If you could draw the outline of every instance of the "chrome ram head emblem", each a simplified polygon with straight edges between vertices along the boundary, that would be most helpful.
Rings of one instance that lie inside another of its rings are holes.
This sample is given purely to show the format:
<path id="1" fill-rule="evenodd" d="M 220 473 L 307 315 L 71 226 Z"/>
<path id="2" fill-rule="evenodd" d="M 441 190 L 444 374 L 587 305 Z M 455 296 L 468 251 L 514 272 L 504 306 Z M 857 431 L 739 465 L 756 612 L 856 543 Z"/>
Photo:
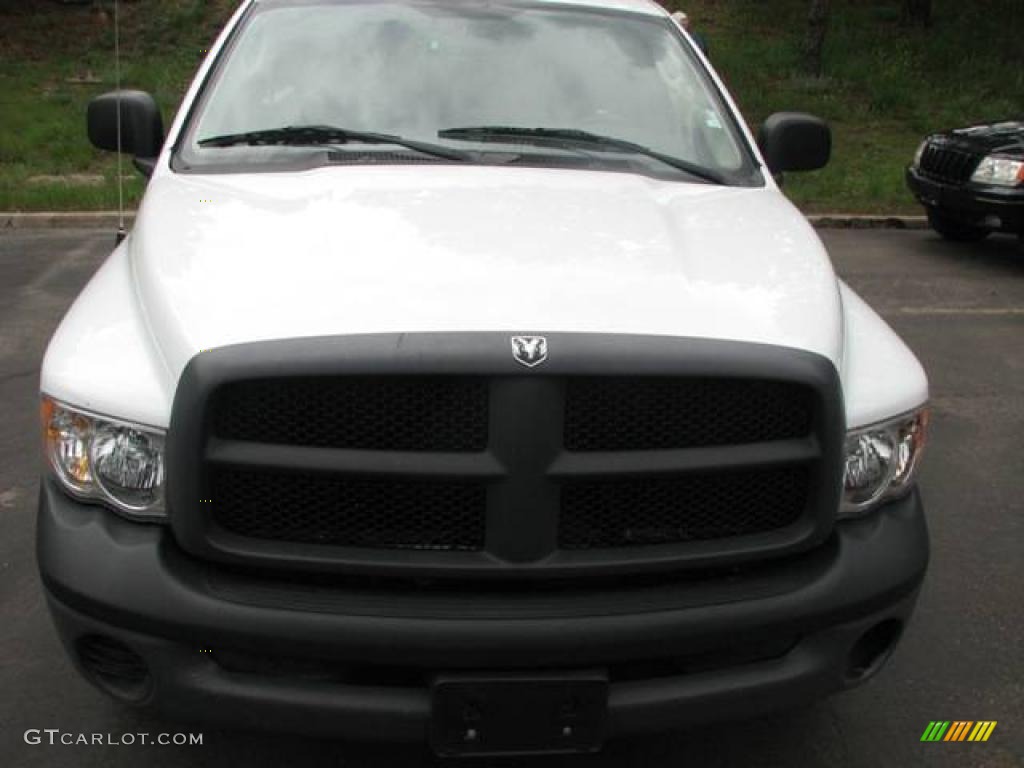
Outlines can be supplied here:
<path id="1" fill-rule="evenodd" d="M 513 336 L 511 340 L 514 356 L 517 362 L 527 367 L 532 368 L 546 361 L 548 356 L 548 347 L 547 338 L 540 336 Z"/>

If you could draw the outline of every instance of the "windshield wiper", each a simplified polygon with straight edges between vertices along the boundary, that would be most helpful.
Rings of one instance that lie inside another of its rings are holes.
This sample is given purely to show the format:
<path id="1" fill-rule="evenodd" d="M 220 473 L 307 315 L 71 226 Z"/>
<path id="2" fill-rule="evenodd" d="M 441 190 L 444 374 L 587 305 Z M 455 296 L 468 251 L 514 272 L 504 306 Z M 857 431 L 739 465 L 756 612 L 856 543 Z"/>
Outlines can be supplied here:
<path id="1" fill-rule="evenodd" d="M 716 184 L 725 185 L 729 183 L 725 176 L 715 171 L 627 140 L 604 136 L 577 129 L 530 128 L 509 126 L 474 126 L 444 129 L 438 132 L 438 138 L 470 141 L 519 143 L 556 146 L 562 144 L 633 153 L 651 158 L 691 175 Z"/>
<path id="2" fill-rule="evenodd" d="M 198 144 L 204 147 L 227 147 L 240 145 L 261 146 L 311 146 L 355 143 L 368 144 L 391 144 L 404 147 L 425 154 L 461 162 L 469 162 L 475 158 L 471 153 L 426 142 L 409 139 L 394 135 L 351 130 L 327 125 L 305 125 L 259 130 L 216 136 L 200 140 Z"/>

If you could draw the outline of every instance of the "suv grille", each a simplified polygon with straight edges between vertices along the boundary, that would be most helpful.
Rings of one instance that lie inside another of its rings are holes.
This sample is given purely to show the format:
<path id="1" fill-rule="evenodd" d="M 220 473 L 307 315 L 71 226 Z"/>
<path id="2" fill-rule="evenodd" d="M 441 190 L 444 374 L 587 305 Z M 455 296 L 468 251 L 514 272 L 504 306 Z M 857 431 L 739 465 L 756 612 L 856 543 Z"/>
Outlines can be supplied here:
<path id="1" fill-rule="evenodd" d="M 968 182 L 981 161 L 981 157 L 972 153 L 948 147 L 929 144 L 926 148 L 921 158 L 920 169 L 923 174 L 932 178 L 945 182 L 958 185 Z"/>

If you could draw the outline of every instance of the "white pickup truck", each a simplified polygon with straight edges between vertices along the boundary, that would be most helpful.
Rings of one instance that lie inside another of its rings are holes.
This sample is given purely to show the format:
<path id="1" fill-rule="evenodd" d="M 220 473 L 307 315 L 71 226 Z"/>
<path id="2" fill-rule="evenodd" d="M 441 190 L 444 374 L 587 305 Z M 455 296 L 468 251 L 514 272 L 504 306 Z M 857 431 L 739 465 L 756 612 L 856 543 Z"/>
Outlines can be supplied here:
<path id="1" fill-rule="evenodd" d="M 824 166 L 832 149 L 828 126 L 804 114 L 773 115 L 755 139 L 690 33 L 649 0 L 344 1 L 245 0 L 208 56 L 166 136 L 154 100 L 134 90 L 101 96 L 89 106 L 89 136 L 98 147 L 129 152 L 150 181 L 134 227 L 76 300 L 49 345 L 40 379 L 46 471 L 41 487 L 37 557 L 53 617 L 67 650 L 86 679 L 119 700 L 184 718 L 358 738 L 429 742 L 442 756 L 594 751 L 610 736 L 759 713 L 862 683 L 882 666 L 910 617 L 928 560 L 928 535 L 915 479 L 927 429 L 927 378 L 912 352 L 835 274 L 817 234 L 778 189 L 775 175 Z"/>

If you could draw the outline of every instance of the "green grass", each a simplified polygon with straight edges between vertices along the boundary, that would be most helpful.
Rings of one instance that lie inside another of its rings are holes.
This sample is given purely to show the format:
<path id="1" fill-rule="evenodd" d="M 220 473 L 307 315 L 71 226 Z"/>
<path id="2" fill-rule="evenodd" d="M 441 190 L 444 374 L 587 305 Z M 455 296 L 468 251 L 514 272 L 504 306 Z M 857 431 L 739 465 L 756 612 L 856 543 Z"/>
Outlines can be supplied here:
<path id="1" fill-rule="evenodd" d="M 825 79 L 807 79 L 795 71 L 808 0 L 671 0 L 666 4 L 684 8 L 709 38 L 714 61 L 753 127 L 774 110 L 799 110 L 817 113 L 832 122 L 835 136 L 834 159 L 828 170 L 788 177 L 786 191 L 806 211 L 913 212 L 917 209 L 903 185 L 902 171 L 923 135 L 929 131 L 1024 113 L 1024 52 L 1019 33 L 1024 27 L 1024 3 L 1019 0 L 935 0 L 936 25 L 929 31 L 908 31 L 899 26 L 898 0 L 833 0 L 833 16 L 826 48 Z M 116 206 L 116 162 L 112 156 L 92 149 L 85 138 L 84 115 L 89 98 L 114 87 L 110 2 L 82 7 L 0 0 L 0 210 L 110 209 Z M 234 0 L 138 0 L 123 3 L 123 83 L 155 93 L 168 123 L 203 54 L 235 4 Z M 94 186 L 30 179 L 71 174 L 103 175 L 104 183 Z M 126 162 L 128 204 L 138 201 L 144 185 Z M 98 83 L 76 84 L 71 79 L 98 78 Z"/>
<path id="2" fill-rule="evenodd" d="M 920 212 L 904 186 L 903 171 L 925 133 L 1024 113 L 1024 52 L 1019 33 L 1024 27 L 1024 3 L 1019 0 L 934 0 L 935 24 L 930 30 L 906 30 L 899 25 L 899 0 L 835 0 L 825 50 L 825 77 L 820 80 L 801 76 L 797 70 L 799 44 L 804 31 L 808 0 L 678 0 L 667 4 L 686 10 L 710 40 L 712 58 L 753 128 L 774 110 L 808 111 L 828 119 L 834 131 L 834 160 L 824 171 L 787 177 L 786 192 L 808 212 Z"/>
<path id="3" fill-rule="evenodd" d="M 0 116 L 0 210 L 24 210 L 113 209 L 117 203 L 115 156 L 94 150 L 86 140 L 85 107 L 93 96 L 116 87 L 110 3 L 82 7 L 0 0 Z M 122 4 L 123 84 L 127 86 L 151 91 L 162 106 L 168 123 L 203 55 L 233 4 L 230 0 L 142 0 Z M 69 174 L 102 175 L 106 181 L 98 186 L 34 180 L 38 176 L 63 176 Z M 124 166 L 127 202 L 132 205 L 140 198 L 144 185 L 127 160 Z"/>

